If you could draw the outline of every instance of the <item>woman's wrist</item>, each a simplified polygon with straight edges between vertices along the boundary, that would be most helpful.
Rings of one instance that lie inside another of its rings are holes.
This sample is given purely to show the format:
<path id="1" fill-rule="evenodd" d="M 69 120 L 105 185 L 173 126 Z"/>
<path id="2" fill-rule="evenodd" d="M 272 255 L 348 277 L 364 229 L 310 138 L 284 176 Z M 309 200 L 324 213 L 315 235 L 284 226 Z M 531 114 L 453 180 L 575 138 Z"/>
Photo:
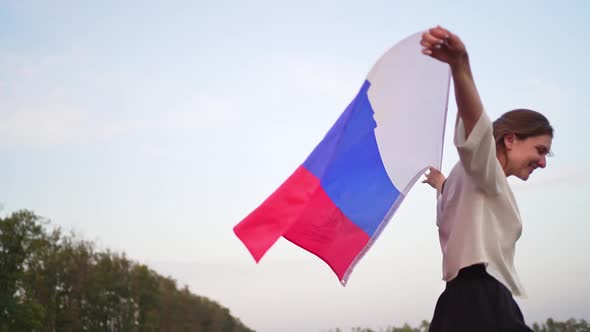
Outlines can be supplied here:
<path id="1" fill-rule="evenodd" d="M 468 53 L 466 51 L 456 57 L 453 61 L 449 63 L 453 76 L 458 75 L 463 73 L 467 73 L 470 75 L 471 72 Z"/>

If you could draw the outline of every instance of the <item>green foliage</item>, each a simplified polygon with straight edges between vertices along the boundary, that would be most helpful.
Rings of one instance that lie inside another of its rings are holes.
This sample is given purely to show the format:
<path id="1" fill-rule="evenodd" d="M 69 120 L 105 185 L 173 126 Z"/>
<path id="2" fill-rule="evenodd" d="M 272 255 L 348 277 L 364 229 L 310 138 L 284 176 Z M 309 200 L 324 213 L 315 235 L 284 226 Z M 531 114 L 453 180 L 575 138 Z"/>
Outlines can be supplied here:
<path id="1" fill-rule="evenodd" d="M 43 234 L 40 218 L 29 211 L 23 211 L 13 214 L 7 218 L 0 218 L 0 331 L 24 331 L 38 328 L 42 325 L 43 309 L 34 295 L 34 289 L 24 281 L 28 266 L 32 264 L 31 258 L 41 249 Z"/>
<path id="2" fill-rule="evenodd" d="M 0 332 L 17 331 L 98 331 L 125 332 L 154 331 L 214 331 L 233 332 L 252 331 L 231 315 L 228 309 L 206 298 L 193 295 L 187 287 L 179 289 L 175 280 L 161 276 L 146 266 L 130 261 L 123 255 L 106 251 L 97 251 L 92 243 L 78 239 L 73 235 L 64 235 L 59 228 L 47 233 L 44 226 L 47 222 L 29 211 L 19 211 L 6 218 L 0 218 Z"/>
<path id="3" fill-rule="evenodd" d="M 535 332 L 590 332 L 590 324 L 583 319 L 579 320 L 573 319 L 574 318 L 564 321 L 556 321 L 550 318 L 545 321 L 547 322 L 540 324 L 535 322 L 532 327 Z M 429 321 L 422 321 L 420 325 L 416 328 L 412 327 L 406 323 L 401 327 L 389 327 L 385 329 L 375 330 L 368 328 L 355 327 L 350 330 L 350 332 L 427 332 L 429 328 Z M 327 331 L 330 332 L 345 332 L 339 328 Z"/>
<path id="4" fill-rule="evenodd" d="M 590 324 L 583 319 L 579 320 L 573 319 L 573 318 L 562 322 L 553 320 L 554 319 L 550 318 L 546 320 L 546 322 L 541 324 L 535 323 L 533 324 L 533 328 L 535 332 L 590 332 Z"/>
<path id="5" fill-rule="evenodd" d="M 374 330 L 369 328 L 357 327 L 353 327 L 349 332 L 427 332 L 429 328 L 429 322 L 424 320 L 419 326 L 415 328 L 406 323 L 401 327 L 394 327 L 390 326 L 385 329 Z M 339 328 L 334 329 L 336 330 L 330 330 L 327 332 L 345 332 Z"/>

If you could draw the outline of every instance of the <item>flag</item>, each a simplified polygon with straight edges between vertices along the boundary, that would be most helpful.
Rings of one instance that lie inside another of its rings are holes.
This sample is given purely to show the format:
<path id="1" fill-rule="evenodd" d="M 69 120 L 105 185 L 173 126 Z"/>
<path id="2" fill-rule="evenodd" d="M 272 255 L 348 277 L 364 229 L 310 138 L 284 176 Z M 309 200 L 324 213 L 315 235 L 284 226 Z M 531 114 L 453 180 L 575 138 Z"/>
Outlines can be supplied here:
<path id="1" fill-rule="evenodd" d="M 370 71 L 356 96 L 340 116 L 330 130 L 307 158 L 282 185 L 257 208 L 234 227 L 234 231 L 257 262 L 281 236 L 317 256 L 329 265 L 344 286 L 352 270 L 378 237 L 417 180 L 430 165 L 440 168 L 450 79 L 449 66 L 421 53 L 420 39 L 422 33 L 417 33 L 396 44 L 380 58 Z"/>

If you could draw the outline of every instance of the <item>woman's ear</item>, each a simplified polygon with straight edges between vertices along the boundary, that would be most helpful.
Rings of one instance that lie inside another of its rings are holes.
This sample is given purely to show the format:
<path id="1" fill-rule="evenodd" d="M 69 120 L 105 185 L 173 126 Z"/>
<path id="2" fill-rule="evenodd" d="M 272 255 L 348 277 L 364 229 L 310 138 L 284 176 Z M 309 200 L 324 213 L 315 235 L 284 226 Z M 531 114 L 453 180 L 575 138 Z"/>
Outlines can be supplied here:
<path id="1" fill-rule="evenodd" d="M 514 144 L 515 139 L 516 141 L 516 135 L 513 133 L 511 133 L 504 136 L 504 144 L 505 146 L 507 151 L 511 150 Z"/>

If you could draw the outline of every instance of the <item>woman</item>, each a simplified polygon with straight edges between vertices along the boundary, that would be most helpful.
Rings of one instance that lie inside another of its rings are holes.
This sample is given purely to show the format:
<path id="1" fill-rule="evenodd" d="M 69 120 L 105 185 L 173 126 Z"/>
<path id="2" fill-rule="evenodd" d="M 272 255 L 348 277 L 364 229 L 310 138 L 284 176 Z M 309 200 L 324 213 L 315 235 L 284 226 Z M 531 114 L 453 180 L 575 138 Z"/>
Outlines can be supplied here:
<path id="1" fill-rule="evenodd" d="M 546 167 L 546 157 L 551 149 L 553 130 L 547 119 L 538 112 L 522 109 L 508 112 L 492 123 L 486 115 L 471 73 L 467 51 L 460 38 L 443 28 L 435 27 L 424 33 L 421 42 L 423 53 L 448 64 L 451 68 L 458 111 L 454 140 L 460 159 L 446 179 L 438 170 L 431 168 L 424 181 L 438 190 L 437 221 L 443 258 L 443 278 L 447 284 L 436 305 L 429 331 L 532 331 L 525 323 L 521 311 L 511 295 L 521 296 L 525 295 L 513 264 L 515 244 L 521 234 L 522 226 L 517 204 L 506 178 L 513 175 L 525 181 L 535 169 Z"/>

